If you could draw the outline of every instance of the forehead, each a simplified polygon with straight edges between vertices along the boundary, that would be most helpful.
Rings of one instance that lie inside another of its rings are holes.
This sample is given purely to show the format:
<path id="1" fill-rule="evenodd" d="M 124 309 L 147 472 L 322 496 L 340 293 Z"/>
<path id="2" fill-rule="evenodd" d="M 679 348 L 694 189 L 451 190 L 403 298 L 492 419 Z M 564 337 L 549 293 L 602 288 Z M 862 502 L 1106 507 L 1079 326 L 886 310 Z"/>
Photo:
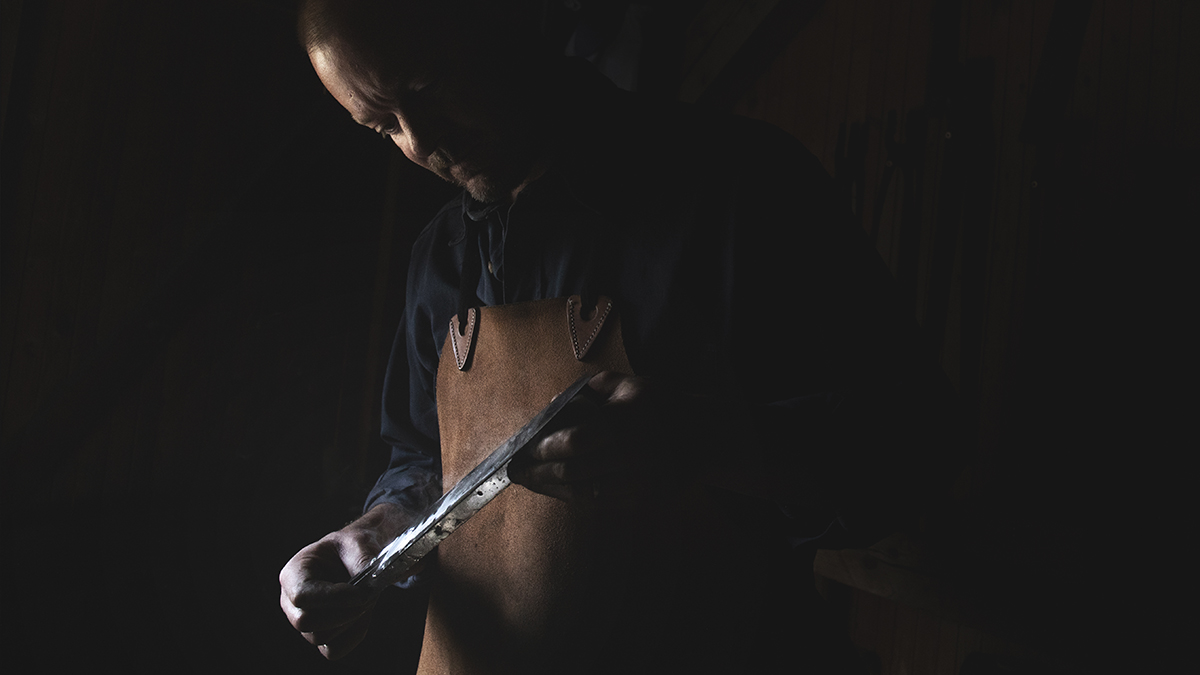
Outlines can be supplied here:
<path id="1" fill-rule="evenodd" d="M 379 98 L 383 91 L 383 83 L 379 78 L 372 75 L 328 46 L 311 49 L 309 56 L 315 71 L 325 87 L 336 100 L 353 115 L 356 121 L 363 122 L 368 108 L 375 107 L 381 102 Z"/>
<path id="2" fill-rule="evenodd" d="M 340 19 L 331 23 L 320 47 L 336 56 L 340 64 L 354 66 L 362 73 L 392 80 L 423 69 L 436 62 L 461 58 L 472 59 L 464 50 L 472 41 L 463 39 L 464 28 L 470 25 L 454 21 L 450 13 L 436 9 L 442 3 L 423 1 L 419 2 L 390 0 L 376 12 L 346 9 L 337 13 Z"/>
<path id="3" fill-rule="evenodd" d="M 372 111 L 394 104 L 397 94 L 407 86 L 411 86 L 430 76 L 430 61 L 405 53 L 410 50 L 392 50 L 390 54 L 375 54 L 337 42 L 310 49 L 309 56 L 316 73 L 329 92 L 360 122 Z"/>

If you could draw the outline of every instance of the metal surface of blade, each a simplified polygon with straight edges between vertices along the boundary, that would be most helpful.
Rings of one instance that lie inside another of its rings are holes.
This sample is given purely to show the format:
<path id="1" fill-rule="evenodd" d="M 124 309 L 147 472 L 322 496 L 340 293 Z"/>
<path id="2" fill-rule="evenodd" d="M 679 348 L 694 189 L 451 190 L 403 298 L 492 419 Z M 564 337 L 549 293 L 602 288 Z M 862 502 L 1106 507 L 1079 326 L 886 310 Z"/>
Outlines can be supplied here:
<path id="1" fill-rule="evenodd" d="M 404 578 L 408 570 L 458 527 L 481 509 L 510 484 L 507 472 L 509 461 L 547 426 L 569 401 L 583 390 L 592 376 L 584 375 L 559 394 L 545 408 L 502 444 L 423 513 L 418 522 L 393 540 L 359 573 L 350 581 L 351 585 L 363 585 L 377 591 Z"/>

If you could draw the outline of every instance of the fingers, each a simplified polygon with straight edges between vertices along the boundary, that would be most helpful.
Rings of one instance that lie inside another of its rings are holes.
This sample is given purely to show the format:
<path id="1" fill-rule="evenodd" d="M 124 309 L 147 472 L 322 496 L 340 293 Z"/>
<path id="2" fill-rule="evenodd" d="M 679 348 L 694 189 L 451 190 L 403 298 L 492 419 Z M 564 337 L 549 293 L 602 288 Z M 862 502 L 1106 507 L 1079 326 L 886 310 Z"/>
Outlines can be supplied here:
<path id="1" fill-rule="evenodd" d="M 548 491 L 541 486 L 562 486 L 588 480 L 605 463 L 603 447 L 606 443 L 605 425 L 598 421 L 600 407 L 595 401 L 585 397 L 578 397 L 567 404 L 545 432 L 513 459 L 508 468 L 508 474 L 511 480 L 532 490 L 560 498 L 569 490 L 553 489 Z"/>
<path id="2" fill-rule="evenodd" d="M 557 497 L 566 492 L 575 492 L 575 486 L 589 484 L 604 474 L 599 472 L 577 466 L 577 462 L 558 462 L 532 463 L 514 470 L 510 468 L 509 476 L 513 482 L 535 491 Z"/>
<path id="3" fill-rule="evenodd" d="M 318 651 L 326 658 L 332 661 L 342 658 L 360 644 L 367 634 L 370 621 L 370 614 L 368 613 L 348 627 L 346 631 L 337 636 L 317 645 Z"/>
<path id="4" fill-rule="evenodd" d="M 577 459 L 598 462 L 606 455 L 611 443 L 611 429 L 607 422 L 597 417 L 546 434 L 532 445 L 525 454 L 527 459 L 539 462 L 553 462 L 571 459 Z"/>
<path id="5" fill-rule="evenodd" d="M 514 460 L 509 467 L 509 476 L 512 481 L 540 493 L 563 499 L 565 494 L 575 495 L 578 491 L 575 486 L 618 472 L 626 461 L 620 452 L 614 451 L 606 426 L 592 422 L 558 430 L 543 437 Z"/>
<path id="6" fill-rule="evenodd" d="M 316 609 L 325 607 L 358 606 L 364 605 L 371 596 L 366 589 L 354 587 L 342 582 L 349 579 L 349 567 L 360 565 L 360 561 L 366 554 L 351 542 L 339 537 L 329 536 L 300 550 L 281 570 L 279 578 L 281 591 L 293 606 L 303 609 Z"/>
<path id="7" fill-rule="evenodd" d="M 333 630 L 339 628 L 361 616 L 373 606 L 368 596 L 364 602 L 364 595 L 361 590 L 350 587 L 346 584 L 328 584 L 324 582 L 309 582 L 310 589 L 297 596 L 289 594 L 286 590 L 282 590 L 280 602 L 281 608 L 293 627 L 303 633 L 309 633 Z M 312 592 L 323 584 L 332 588 Z M 351 589 L 355 593 L 345 593 L 342 589 Z M 334 598 L 341 598 L 343 602 L 337 602 Z"/>
<path id="8" fill-rule="evenodd" d="M 561 430 L 544 438 L 520 461 L 515 460 L 509 467 L 509 476 L 512 481 L 540 494 L 584 506 L 588 509 L 622 507 L 634 492 L 630 484 L 639 469 L 631 465 L 632 459 L 628 453 L 612 447 L 607 437 L 599 432 L 591 433 L 584 426 Z"/>
<path id="9" fill-rule="evenodd" d="M 334 629 L 302 633 L 303 637 L 309 642 L 317 647 L 319 652 L 329 660 L 336 660 L 342 658 L 360 644 L 367 634 L 371 619 L 374 603 L 364 613 L 352 620 Z"/>
<path id="10" fill-rule="evenodd" d="M 641 500 L 674 479 L 682 462 L 677 453 L 692 432 L 687 425 L 682 425 L 680 411 L 686 408 L 686 401 L 676 393 L 641 378 L 603 371 L 592 377 L 584 394 L 568 403 L 551 428 L 511 462 L 509 469 L 510 480 L 535 492 L 571 502 L 583 502 L 606 509 Z"/>
<path id="11" fill-rule="evenodd" d="M 585 482 L 566 484 L 544 483 L 531 482 L 523 485 L 534 492 L 570 503 L 590 503 L 594 489 L 592 483 Z"/>
<path id="12" fill-rule="evenodd" d="M 642 379 L 611 372 L 603 372 L 592 377 L 585 392 L 567 404 L 549 429 L 531 446 L 514 458 L 508 469 L 510 480 L 536 492 L 568 501 L 576 501 L 594 498 L 597 482 L 601 480 L 611 484 L 620 482 L 619 474 L 640 471 L 638 457 L 644 455 L 646 434 L 630 423 L 637 412 L 639 403 L 645 404 L 645 383 Z"/>
<path id="13" fill-rule="evenodd" d="M 280 605 L 290 624 L 311 643 L 318 645 L 322 654 L 331 659 L 339 658 L 359 643 L 365 633 L 375 598 L 368 588 L 350 586 L 347 582 L 351 568 L 361 567 L 369 552 L 363 549 L 363 539 L 338 532 L 302 549 L 280 571 Z"/>
<path id="14" fill-rule="evenodd" d="M 590 379 L 588 386 L 606 400 L 610 399 L 618 390 L 624 386 L 627 380 L 634 380 L 638 379 L 611 371 L 604 371 L 597 374 Z"/>
<path id="15" fill-rule="evenodd" d="M 361 640 L 349 640 L 358 629 L 365 633 L 367 625 L 371 622 L 371 614 L 374 607 L 374 601 L 358 613 L 337 625 L 311 631 L 304 631 L 300 633 L 308 643 L 319 646 L 325 645 L 340 646 L 345 646 L 351 641 L 356 645 Z"/>
<path id="16" fill-rule="evenodd" d="M 592 512 L 616 512 L 631 511 L 644 501 L 645 496 L 641 487 L 626 474 L 614 473 L 587 480 L 567 483 L 537 482 L 521 483 L 532 491 L 555 498 Z"/>
<path id="17" fill-rule="evenodd" d="M 626 405 L 643 403 L 652 395 L 654 390 L 649 381 L 642 377 L 624 375 L 611 371 L 604 371 L 592 377 L 588 385 L 601 398 L 605 401 L 605 405 L 620 407 Z"/>

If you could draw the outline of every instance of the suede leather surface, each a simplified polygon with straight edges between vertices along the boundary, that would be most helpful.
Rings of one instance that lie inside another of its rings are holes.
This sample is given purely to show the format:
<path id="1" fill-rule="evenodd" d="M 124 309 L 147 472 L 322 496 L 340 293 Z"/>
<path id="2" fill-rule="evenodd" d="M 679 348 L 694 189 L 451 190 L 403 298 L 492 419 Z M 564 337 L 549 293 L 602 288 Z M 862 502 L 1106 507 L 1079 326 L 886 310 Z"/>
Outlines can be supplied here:
<path id="1" fill-rule="evenodd" d="M 440 544 L 419 669 L 420 675 L 557 672 L 567 655 L 591 650 L 585 643 L 600 635 L 592 624 L 605 613 L 597 607 L 593 545 L 590 523 L 564 503 L 514 484 Z M 567 298 L 480 308 L 474 350 L 467 370 L 458 370 L 448 336 L 438 371 L 437 394 L 444 486 L 448 489 L 580 376 L 608 370 L 632 374 L 622 343 L 620 317 L 613 310 L 582 361 L 576 359 L 569 323 Z"/>
<path id="2" fill-rule="evenodd" d="M 778 621 L 778 612 L 763 612 L 768 590 L 761 523 L 726 493 L 684 479 L 654 485 L 654 494 L 631 512 L 577 507 L 514 484 L 441 543 L 436 558 L 418 675 L 659 673 L 684 671 L 696 673 L 761 672 L 763 627 Z M 444 485 L 447 490 L 580 376 L 607 370 L 632 374 L 622 341 L 619 306 L 609 311 L 582 360 L 577 360 L 568 312 L 573 310 L 576 333 L 591 335 L 602 313 L 580 311 L 578 295 L 566 298 L 480 308 L 473 351 L 465 370 L 459 370 L 448 343 L 439 364 L 437 393 Z"/>

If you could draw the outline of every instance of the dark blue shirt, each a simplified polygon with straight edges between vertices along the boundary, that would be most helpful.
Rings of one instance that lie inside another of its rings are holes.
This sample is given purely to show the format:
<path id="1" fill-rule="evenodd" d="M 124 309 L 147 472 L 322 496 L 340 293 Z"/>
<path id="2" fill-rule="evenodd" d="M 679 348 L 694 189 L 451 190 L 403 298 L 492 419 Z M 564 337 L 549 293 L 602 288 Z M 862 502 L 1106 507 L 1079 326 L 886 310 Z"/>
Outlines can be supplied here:
<path id="1" fill-rule="evenodd" d="M 554 165 L 511 204 L 479 204 L 465 194 L 447 204 L 415 240 L 405 306 L 385 380 L 383 436 L 392 446 L 392 460 L 367 500 L 367 509 L 384 500 L 418 511 L 441 494 L 435 383 L 439 357 L 450 319 L 458 310 L 465 259 L 478 258 L 474 304 L 492 305 L 567 296 L 589 290 L 611 296 L 621 316 L 626 348 L 634 372 L 725 403 L 750 415 L 743 442 L 727 449 L 724 460 L 733 465 L 765 453 L 774 468 L 787 472 L 796 492 L 785 502 L 782 532 L 796 541 L 827 547 L 869 544 L 897 525 L 897 516 L 915 510 L 942 477 L 952 440 L 947 415 L 950 400 L 944 378 L 919 347 L 915 322 L 898 308 L 889 271 L 835 197 L 834 186 L 818 161 L 794 139 L 769 125 L 731 116 L 710 115 L 685 106 L 647 103 L 617 90 L 593 84 L 575 90 L 577 115 L 564 125 Z"/>

